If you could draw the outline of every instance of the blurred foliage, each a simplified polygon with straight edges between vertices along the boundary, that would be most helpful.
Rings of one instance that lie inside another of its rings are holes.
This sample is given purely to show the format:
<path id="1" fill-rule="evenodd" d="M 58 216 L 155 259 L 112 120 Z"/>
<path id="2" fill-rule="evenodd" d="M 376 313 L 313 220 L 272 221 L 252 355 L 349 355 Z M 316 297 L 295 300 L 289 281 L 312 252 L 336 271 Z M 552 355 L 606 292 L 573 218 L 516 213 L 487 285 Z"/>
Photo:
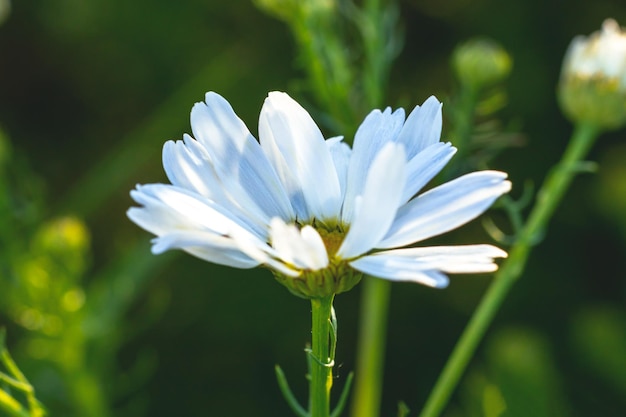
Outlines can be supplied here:
<path id="1" fill-rule="evenodd" d="M 14 417 L 42 417 L 46 414 L 43 408 L 36 398 L 34 389 L 16 365 L 6 347 L 6 332 L 4 328 L 0 328 L 0 410 L 3 414 Z M 19 401 L 23 398 L 22 402 Z"/>
<path id="2" fill-rule="evenodd" d="M 315 13 L 283 24 L 246 1 L 187 0 L 183 2 L 50 0 L 46 2 L 11 2 L 0 2 L 0 145 L 0 325 L 8 328 L 10 351 L 52 416 L 285 415 L 289 413 L 272 378 L 276 361 L 290 375 L 305 374 L 300 348 L 308 338 L 308 306 L 275 284 L 267 271 L 240 271 L 210 265 L 188 257 L 150 255 L 147 236 L 124 217 L 133 183 L 164 181 L 159 154 L 163 142 L 189 131 L 188 111 L 210 89 L 226 96 L 253 132 L 267 90 L 288 90 L 320 120 L 327 135 L 347 134 L 329 120 L 321 93 L 307 83 L 309 58 L 295 52 L 306 40 L 297 32 L 315 26 Z M 604 136 L 591 157 L 599 162 L 598 175 L 581 177 L 575 183 L 486 340 L 446 415 L 453 416 L 621 416 L 625 406 L 626 205 L 623 130 Z M 461 171 L 484 165 L 509 172 L 519 198 L 526 178 L 538 183 L 558 158 L 572 129 L 559 112 L 554 93 L 564 52 L 573 35 L 592 32 L 609 15 L 626 24 L 626 6 L 616 1 L 556 3 L 554 8 L 537 1 L 404 0 L 386 14 L 387 38 L 369 40 L 389 42 L 389 53 L 398 58 L 394 67 L 373 71 L 389 85 L 387 97 L 373 98 L 382 105 L 413 107 L 432 93 L 444 100 L 444 139 L 457 140 L 460 126 L 455 111 L 463 107 L 462 94 L 449 67 L 451 53 L 458 44 L 478 35 L 497 40 L 511 55 L 516 66 L 507 80 L 485 91 L 465 131 L 472 144 L 455 169 Z M 413 411 L 420 408 L 489 277 L 453 277 L 451 287 L 443 292 L 409 284 L 393 285 L 383 415 L 393 415 L 401 398 Z M 340 9 L 323 10 L 339 22 L 328 31 L 334 39 L 312 39 L 309 55 L 320 47 L 347 48 L 348 62 L 327 62 L 318 77 L 332 70 L 329 88 L 354 81 L 351 64 L 376 65 L 376 59 L 355 48 L 353 25 L 373 24 L 365 17 L 349 22 L 342 0 Z M 337 357 L 339 379 L 352 371 L 359 287 L 335 301 L 341 324 Z M 490 241 L 477 222 L 450 237 L 459 241 Z M 363 115 L 358 96 L 351 92 L 343 103 L 351 118 Z M 287 2 L 256 1 L 284 21 Z M 299 399 L 305 395 L 305 378 L 292 378 L 292 388 Z M 480 153 L 486 142 L 503 145 L 485 155 Z M 404 34 L 394 31 L 398 21 Z"/>

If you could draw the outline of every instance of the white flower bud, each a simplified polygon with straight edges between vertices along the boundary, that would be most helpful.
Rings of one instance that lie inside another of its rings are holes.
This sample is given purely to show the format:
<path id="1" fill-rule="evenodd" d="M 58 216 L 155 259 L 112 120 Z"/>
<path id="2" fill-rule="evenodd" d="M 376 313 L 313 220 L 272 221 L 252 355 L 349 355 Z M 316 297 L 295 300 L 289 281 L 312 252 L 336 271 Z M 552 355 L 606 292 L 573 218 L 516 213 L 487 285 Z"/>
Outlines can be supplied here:
<path id="1" fill-rule="evenodd" d="M 559 96 L 562 107 L 567 116 L 576 122 L 588 122 L 604 128 L 619 128 L 626 122 L 626 34 L 614 19 L 608 19 L 603 23 L 602 30 L 594 33 L 588 37 L 579 36 L 574 39 L 569 47 L 564 60 L 559 88 Z"/>

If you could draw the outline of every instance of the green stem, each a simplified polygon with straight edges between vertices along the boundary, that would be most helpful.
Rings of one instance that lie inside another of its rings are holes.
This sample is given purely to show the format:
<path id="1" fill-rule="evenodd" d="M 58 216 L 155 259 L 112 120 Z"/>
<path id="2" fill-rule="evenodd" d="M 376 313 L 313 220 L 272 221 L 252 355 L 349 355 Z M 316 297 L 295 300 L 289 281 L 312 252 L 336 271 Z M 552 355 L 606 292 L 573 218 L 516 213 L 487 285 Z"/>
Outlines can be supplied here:
<path id="1" fill-rule="evenodd" d="M 363 75 L 363 87 L 366 99 L 370 107 L 377 108 L 382 105 L 383 87 L 385 83 L 385 67 L 388 67 L 390 63 L 388 60 L 381 58 L 381 51 L 384 51 L 384 44 L 387 40 L 381 24 L 381 7 L 380 0 L 366 0 L 363 7 L 365 18 L 361 28 L 363 38 L 365 57 L 365 64 L 366 69 Z"/>
<path id="2" fill-rule="evenodd" d="M 464 161 L 468 152 L 468 148 L 470 144 L 474 125 L 474 119 L 478 97 L 478 91 L 469 87 L 464 86 L 460 93 L 460 108 L 457 113 L 454 145 L 458 150 L 455 158 L 459 161 Z"/>
<path id="3" fill-rule="evenodd" d="M 351 411 L 352 417 L 374 417 L 378 416 L 380 409 L 383 375 L 387 317 L 390 294 L 391 283 L 387 281 L 370 277 L 366 277 L 362 283 L 363 287 L 359 332 L 356 380 Z"/>
<path id="4" fill-rule="evenodd" d="M 550 172 L 538 194 L 536 202 L 525 225 L 508 258 L 495 276 L 493 281 L 470 320 L 453 351 L 425 405 L 420 417 L 438 417 L 443 410 L 483 336 L 513 284 L 521 275 L 532 246 L 543 231 L 575 175 L 579 170 L 579 164 L 586 155 L 600 132 L 596 126 L 580 123 L 576 128 L 560 163 Z"/>
<path id="5" fill-rule="evenodd" d="M 14 361 L 5 345 L 5 333 L 4 329 L 0 329 L 0 363 L 5 367 L 12 378 L 18 384 L 13 384 L 13 386 L 23 392 L 27 401 L 31 417 L 40 417 L 44 415 L 43 407 L 41 407 L 36 399 L 34 389 L 20 370 Z M 3 396 L 3 406 L 7 407 L 15 405 L 10 402 L 8 394 Z"/>
<path id="6" fill-rule="evenodd" d="M 330 321 L 334 296 L 311 299 L 312 315 L 312 343 L 310 355 L 310 377 L 311 375 L 309 400 L 310 402 L 310 417 L 329 417 L 330 413 L 330 393 L 333 381 L 332 370 L 334 360 L 331 356 L 330 339 L 330 335 L 332 330 Z"/>
<path id="7" fill-rule="evenodd" d="M 30 413 L 22 407 L 22 405 L 7 393 L 0 388 L 0 409 L 1 415 L 6 415 L 12 417 L 30 417 Z"/>

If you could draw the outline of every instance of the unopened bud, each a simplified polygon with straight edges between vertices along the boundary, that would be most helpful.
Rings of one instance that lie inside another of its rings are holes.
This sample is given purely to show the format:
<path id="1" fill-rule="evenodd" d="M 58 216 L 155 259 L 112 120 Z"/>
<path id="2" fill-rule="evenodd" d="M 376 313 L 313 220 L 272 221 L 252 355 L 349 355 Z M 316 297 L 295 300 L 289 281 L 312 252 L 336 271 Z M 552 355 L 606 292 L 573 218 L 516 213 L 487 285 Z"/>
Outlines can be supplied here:
<path id="1" fill-rule="evenodd" d="M 587 122 L 602 128 L 613 129 L 623 126 L 626 122 L 626 33 L 622 31 L 617 22 L 608 18 L 603 24 L 601 31 L 595 32 L 588 37 L 580 36 L 576 37 L 569 46 L 564 59 L 559 86 L 559 100 L 564 113 L 574 122 Z"/>
<path id="2" fill-rule="evenodd" d="M 472 89 L 477 90 L 493 85 L 507 78 L 512 68 L 512 59 L 505 49 L 495 42 L 489 39 L 481 38 L 477 38 L 468 41 L 458 46 L 454 51 L 452 57 L 452 65 L 458 79 L 461 84 Z"/>

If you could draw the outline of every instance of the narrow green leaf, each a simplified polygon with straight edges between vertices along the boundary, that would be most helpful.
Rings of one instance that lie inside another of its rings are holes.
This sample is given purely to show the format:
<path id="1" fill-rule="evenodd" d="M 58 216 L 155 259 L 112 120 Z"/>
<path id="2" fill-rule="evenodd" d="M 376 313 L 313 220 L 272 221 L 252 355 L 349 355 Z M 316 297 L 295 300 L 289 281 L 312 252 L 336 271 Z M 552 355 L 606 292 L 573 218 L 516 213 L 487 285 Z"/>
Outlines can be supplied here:
<path id="1" fill-rule="evenodd" d="M 308 411 L 301 406 L 291 390 L 288 383 L 285 375 L 279 365 L 276 365 L 275 368 L 276 376 L 278 383 L 280 389 L 286 401 L 292 410 L 297 416 L 302 417 L 309 417 Z"/>
<path id="2" fill-rule="evenodd" d="M 339 417 L 342 413 L 348 398 L 353 379 L 355 373 L 351 372 L 348 376 L 338 402 L 331 414 L 330 417 Z"/>

